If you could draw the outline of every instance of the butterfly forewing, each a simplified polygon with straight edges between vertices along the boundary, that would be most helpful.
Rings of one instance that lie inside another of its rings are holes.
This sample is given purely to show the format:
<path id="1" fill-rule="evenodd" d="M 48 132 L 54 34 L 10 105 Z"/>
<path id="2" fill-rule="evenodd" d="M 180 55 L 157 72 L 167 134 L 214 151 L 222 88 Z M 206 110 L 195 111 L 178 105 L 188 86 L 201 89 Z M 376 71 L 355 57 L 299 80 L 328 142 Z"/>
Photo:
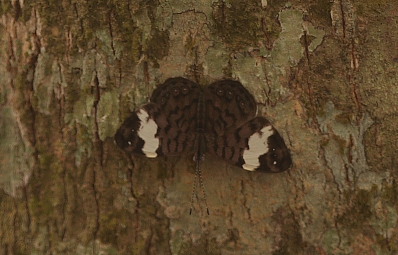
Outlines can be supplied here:
<path id="1" fill-rule="evenodd" d="M 208 132 L 215 136 L 222 135 L 230 129 L 235 129 L 255 116 L 257 108 L 256 102 L 251 94 L 244 88 L 240 82 L 229 80 L 222 80 L 224 81 L 219 81 L 212 84 L 207 87 L 204 93 L 205 110 L 206 120 L 207 118 L 206 132 Z"/>
<path id="2" fill-rule="evenodd" d="M 206 139 L 208 150 L 211 153 L 221 157 L 231 163 L 249 171 L 261 170 L 267 172 L 280 172 L 289 168 L 291 164 L 290 154 L 282 138 L 274 127 L 263 117 L 255 117 L 256 113 L 256 104 L 253 97 L 239 82 L 235 81 L 226 80 L 217 82 L 209 86 L 205 93 L 205 98 L 207 114 Z"/>
<path id="3" fill-rule="evenodd" d="M 164 83 L 156 88 L 151 97 L 151 102 L 157 104 L 161 110 L 165 122 L 160 125 L 158 136 L 161 140 L 160 145 L 162 153 L 166 155 L 178 155 L 183 152 L 192 151 L 195 142 L 197 122 L 198 104 L 201 92 L 199 85 L 185 78 L 178 77 L 169 79 Z"/>
<path id="4" fill-rule="evenodd" d="M 240 149 L 241 153 L 238 161 L 232 162 L 236 165 L 241 167 L 246 170 L 251 171 L 258 170 L 268 172 L 279 172 L 287 170 L 291 164 L 291 160 L 289 151 L 286 146 L 283 139 L 274 127 L 270 124 L 268 120 L 263 117 L 255 117 L 255 118 L 244 124 L 235 131 L 233 135 L 240 138 L 241 142 L 237 143 Z M 227 136 L 231 136 L 231 134 L 227 134 Z"/>

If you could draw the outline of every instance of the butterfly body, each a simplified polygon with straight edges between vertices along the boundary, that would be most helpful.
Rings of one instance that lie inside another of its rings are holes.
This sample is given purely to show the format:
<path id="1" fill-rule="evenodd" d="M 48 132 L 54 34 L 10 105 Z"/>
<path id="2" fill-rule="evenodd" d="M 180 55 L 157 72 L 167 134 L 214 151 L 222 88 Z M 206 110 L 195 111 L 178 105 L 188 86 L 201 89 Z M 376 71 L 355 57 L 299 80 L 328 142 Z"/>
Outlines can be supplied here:
<path id="1" fill-rule="evenodd" d="M 280 172 L 288 169 L 291 165 L 291 159 L 290 154 L 282 138 L 273 126 L 264 117 L 256 116 L 257 106 L 253 96 L 238 81 L 228 80 L 219 81 L 203 88 L 193 82 L 184 78 L 179 77 L 169 79 L 154 90 L 149 103 L 144 105 L 130 115 L 120 127 L 115 136 L 116 143 L 126 152 L 134 154 L 142 154 L 150 158 L 161 156 L 180 155 L 184 153 L 191 153 L 197 162 L 203 159 L 205 152 L 222 158 L 230 163 L 249 171 Z"/>

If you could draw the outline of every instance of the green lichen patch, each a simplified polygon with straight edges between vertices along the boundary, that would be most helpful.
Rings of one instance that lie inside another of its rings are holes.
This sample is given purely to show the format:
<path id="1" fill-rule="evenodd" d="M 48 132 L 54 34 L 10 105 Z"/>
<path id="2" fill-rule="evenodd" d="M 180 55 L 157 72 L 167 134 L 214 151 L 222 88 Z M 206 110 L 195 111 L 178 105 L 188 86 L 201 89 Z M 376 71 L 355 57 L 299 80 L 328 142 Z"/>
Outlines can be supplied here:
<path id="1" fill-rule="evenodd" d="M 61 220 L 65 205 L 65 189 L 62 178 L 63 169 L 59 161 L 52 155 L 41 155 L 40 162 L 42 169 L 44 173 L 33 175 L 30 181 L 30 185 L 28 186 L 29 192 L 29 207 L 32 219 L 40 224 L 47 221 L 54 220 Z"/>
<path id="2" fill-rule="evenodd" d="M 82 96 L 79 101 L 75 103 L 74 108 L 73 114 L 74 116 L 74 120 L 76 120 L 76 122 L 81 124 L 87 127 L 93 127 L 93 113 L 94 97 L 90 95 L 86 95 L 88 96 Z"/>
<path id="3" fill-rule="evenodd" d="M 4 14 L 9 12 L 13 10 L 13 5 L 12 7 L 11 1 L 1 1 L 0 4 L 0 15 L 4 15 Z"/>
<path id="4" fill-rule="evenodd" d="M 398 185 L 395 179 L 393 179 L 391 183 L 383 185 L 382 192 L 382 196 L 384 201 L 390 204 L 391 206 L 396 207 L 398 206 Z"/>
<path id="5" fill-rule="evenodd" d="M 121 63 L 129 66 L 137 60 L 142 52 L 141 47 L 142 35 L 136 24 L 138 18 L 131 9 L 129 1 L 68 1 L 28 1 L 24 3 L 23 13 L 31 13 L 32 8 L 38 11 L 38 18 L 40 18 L 40 33 L 43 44 L 47 53 L 59 56 L 80 54 L 84 51 L 91 48 L 104 49 L 102 45 L 104 42 L 109 54 L 126 61 L 122 61 Z M 29 17 L 25 17 L 25 22 Z"/>
<path id="6" fill-rule="evenodd" d="M 234 50 L 244 49 L 251 46 L 259 46 L 260 41 L 264 41 L 264 44 L 270 46 L 277 37 L 280 30 L 277 16 L 280 10 L 286 1 L 270 1 L 266 9 L 263 9 L 260 1 L 219 0 L 213 4 L 213 18 L 215 23 L 214 32 L 218 37 L 219 35 L 229 47 Z"/>
<path id="7" fill-rule="evenodd" d="M 353 85 L 348 78 L 347 69 L 349 65 L 349 54 L 340 48 L 338 41 L 329 38 L 317 48 L 315 53 L 309 55 L 309 64 L 304 61 L 301 62 L 300 73 L 296 78 L 302 91 L 300 93 L 302 101 L 310 116 L 317 115 L 322 115 L 322 110 L 327 102 L 333 102 L 337 109 L 346 115 L 355 115 L 357 107 L 352 95 Z"/>
<path id="8" fill-rule="evenodd" d="M 308 5 L 308 16 L 305 18 L 311 21 L 316 21 L 318 26 L 319 25 L 323 25 L 325 27 L 331 27 L 332 23 L 331 14 L 331 10 L 333 3 L 332 1 L 326 0 L 314 0 L 316 1 L 311 1 Z"/>
<path id="9" fill-rule="evenodd" d="M 396 195 L 391 195 L 391 193 L 396 193 L 396 183 L 388 184 L 384 183 L 381 188 L 374 185 L 368 190 L 361 189 L 353 191 L 347 191 L 343 193 L 345 209 L 336 219 L 340 230 L 351 234 L 345 238 L 345 242 L 354 246 L 365 234 L 367 242 L 373 242 L 373 248 L 383 254 L 395 254 L 398 247 L 396 240 L 396 235 L 393 230 L 396 228 L 396 223 L 398 218 L 396 204 L 391 204 L 396 202 Z M 387 232 L 391 234 L 386 235 Z"/>
<path id="10" fill-rule="evenodd" d="M 398 116 L 391 115 L 386 117 L 378 121 L 372 126 L 369 129 L 365 134 L 364 140 L 366 157 L 368 163 L 371 167 L 373 171 L 382 174 L 387 172 L 391 174 L 394 178 L 398 178 L 397 151 L 397 146 L 396 139 L 390 139 L 398 133 L 398 128 L 396 124 L 398 120 Z"/>
<path id="11" fill-rule="evenodd" d="M 203 237 L 193 244 L 192 241 L 184 240 L 180 240 L 184 237 L 180 234 L 179 236 L 176 236 L 177 240 L 174 240 L 172 246 L 173 244 L 173 254 L 178 255 L 183 255 L 187 254 L 194 255 L 204 255 L 202 254 L 211 255 L 221 255 L 222 253 L 220 248 L 215 239 L 213 238 L 209 240 L 207 235 L 203 235 Z"/>
<path id="12" fill-rule="evenodd" d="M 114 210 L 101 213 L 100 218 L 100 228 L 99 237 L 103 243 L 111 244 L 117 246 L 122 241 L 116 233 L 123 233 L 123 235 L 130 233 L 130 235 L 134 233 L 127 228 L 132 228 L 130 221 L 131 216 L 128 211 L 112 209 Z M 127 236 L 124 237 L 127 238 Z"/>
<path id="13" fill-rule="evenodd" d="M 398 115 L 397 117 L 398 101 L 397 85 L 398 83 L 398 64 L 396 50 L 392 50 L 392 45 L 395 45 L 398 40 L 398 29 L 396 4 L 391 1 L 355 1 L 354 8 L 359 11 L 357 20 L 359 21 L 358 26 L 360 32 L 357 33 L 358 47 L 359 65 L 357 78 L 361 95 L 361 104 L 365 105 L 366 110 L 376 122 L 367 133 L 365 139 L 367 160 L 374 171 L 380 174 L 387 172 L 396 178 L 398 171 L 397 157 L 398 145 L 396 137 L 398 132 Z"/>
<path id="14" fill-rule="evenodd" d="M 137 61 L 139 59 L 141 52 L 142 31 L 136 24 L 140 18 L 138 13 L 136 17 L 135 14 L 131 9 L 129 1 L 113 1 L 103 2 L 102 0 L 100 5 L 98 5 L 94 2 L 89 1 L 87 5 L 84 5 L 85 14 L 84 19 L 88 23 L 84 30 L 88 32 L 88 37 L 93 39 L 97 38 L 101 41 L 105 41 L 108 49 L 110 49 L 109 55 L 115 54 L 116 59 L 126 60 L 126 56 L 130 60 L 122 63 L 125 64 L 131 64 L 131 60 Z M 87 40 L 84 34 L 81 38 L 83 43 Z M 101 17 L 99 20 L 98 16 L 99 14 Z M 102 31 L 101 34 L 97 32 Z"/>
<path id="15" fill-rule="evenodd" d="M 342 214 L 337 217 L 337 221 L 346 228 L 362 228 L 365 224 L 369 224 L 369 220 L 371 219 L 373 213 L 372 212 L 373 204 L 374 200 L 374 196 L 377 190 L 374 189 L 370 190 L 365 190 L 361 189 L 357 191 L 347 191 L 344 195 L 346 200 L 347 208 Z"/>
<path id="16" fill-rule="evenodd" d="M 8 194 L 12 196 L 18 196 L 20 187 L 24 185 L 25 180 L 31 173 L 31 166 L 33 161 L 32 154 L 33 152 L 31 146 L 24 144 L 24 140 L 21 136 L 21 132 L 14 116 L 14 113 L 12 109 L 8 107 L 2 107 L 0 111 L 0 185 L 0 189 L 4 190 Z"/>
<path id="17" fill-rule="evenodd" d="M 20 3 L 20 1 L 11 1 L 3 0 L 1 1 L 0 2 L 0 16 L 7 14 L 11 15 L 16 21 L 21 21 L 25 22 L 30 19 L 31 13 L 31 6 L 25 1 L 24 0 L 23 7 Z"/>
<path id="18" fill-rule="evenodd" d="M 394 233 L 390 236 L 386 236 L 385 232 L 381 234 L 376 234 L 376 241 L 378 246 L 375 247 L 375 250 L 377 250 L 377 253 L 375 254 L 398 254 L 398 237 L 396 233 Z"/>
<path id="19" fill-rule="evenodd" d="M 347 112 L 343 113 L 341 113 L 336 115 L 335 118 L 336 121 L 344 125 L 348 125 L 352 124 L 354 120 L 353 121 L 353 117 L 352 114 L 351 114 Z"/>
<path id="20" fill-rule="evenodd" d="M 118 117 L 119 106 L 117 102 L 118 95 L 115 93 L 105 92 L 101 97 L 97 107 L 98 108 L 97 113 L 97 118 L 99 130 L 99 138 L 103 141 L 108 137 L 112 137 L 115 133 L 119 125 L 117 121 Z"/>
<path id="21" fill-rule="evenodd" d="M 208 71 L 210 76 L 217 77 L 232 77 L 232 74 L 230 68 L 228 51 L 220 45 L 216 43 L 213 47 L 209 48 L 205 57 L 205 59 L 204 63 L 205 67 Z"/>
<path id="22" fill-rule="evenodd" d="M 70 123 L 73 119 L 74 115 L 75 105 L 79 100 L 81 95 L 82 95 L 80 88 L 80 81 L 82 70 L 79 68 L 71 68 L 69 72 L 66 77 L 67 80 L 63 83 L 59 84 L 59 88 L 63 90 L 62 98 L 64 101 L 63 110 L 65 114 L 64 119 L 65 123 Z"/>
<path id="23" fill-rule="evenodd" d="M 286 210 L 286 208 L 279 208 L 272 217 L 274 221 L 280 225 L 281 232 L 280 233 L 280 242 L 275 246 L 279 247 L 271 255 L 299 254 L 316 254 L 315 248 L 309 243 L 303 240 L 303 237 L 300 230 L 300 226 L 297 221 L 296 216 Z"/>
<path id="24" fill-rule="evenodd" d="M 316 39 L 316 37 L 315 36 L 307 35 L 309 36 L 302 35 L 300 38 L 300 42 L 303 47 L 306 47 L 306 44 L 311 44 L 312 41 Z"/>
<path id="25" fill-rule="evenodd" d="M 46 48 L 48 53 L 62 53 L 66 51 L 65 42 L 65 35 L 64 31 L 68 31 L 70 28 L 68 21 L 72 20 L 73 8 L 66 8 L 62 1 L 33 1 L 25 1 L 24 8 L 26 7 L 33 8 L 38 11 L 38 17 L 40 20 L 41 35 L 45 38 Z"/>
<path id="26" fill-rule="evenodd" d="M 151 33 L 151 37 L 147 43 L 147 47 L 146 51 L 148 56 L 150 60 L 152 60 L 155 65 L 156 66 L 154 67 L 159 66 L 158 61 L 162 59 L 163 57 L 167 56 L 169 49 L 170 45 L 169 38 L 169 32 L 167 31 L 161 31 L 157 29 L 154 29 Z"/>

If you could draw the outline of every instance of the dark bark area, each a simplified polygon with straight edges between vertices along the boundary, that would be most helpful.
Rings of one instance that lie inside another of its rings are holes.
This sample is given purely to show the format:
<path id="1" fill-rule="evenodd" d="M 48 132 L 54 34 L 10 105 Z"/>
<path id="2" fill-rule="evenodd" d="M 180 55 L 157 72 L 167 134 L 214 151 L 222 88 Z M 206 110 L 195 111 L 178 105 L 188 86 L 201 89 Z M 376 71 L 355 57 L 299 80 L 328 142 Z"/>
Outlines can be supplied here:
<path id="1" fill-rule="evenodd" d="M 397 171 L 398 45 L 397 1 L 354 1 L 350 0 L 292 1 L 259 0 L 179 1 L 164 0 L 136 1 L 63 0 L 59 1 L 0 0 L 0 254 L 291 254 L 398 254 L 397 204 L 398 200 Z M 203 202 L 196 202 L 193 216 L 188 214 L 195 165 L 189 156 L 153 160 L 125 155 L 114 143 L 113 136 L 120 124 L 136 106 L 146 102 L 156 85 L 174 76 L 185 76 L 205 86 L 219 79 L 230 78 L 238 80 L 256 97 L 260 114 L 267 117 L 281 133 L 292 153 L 294 165 L 290 171 L 275 175 L 248 172 L 228 165 L 216 158 L 207 158 L 202 167 L 211 215 L 207 216 Z"/>

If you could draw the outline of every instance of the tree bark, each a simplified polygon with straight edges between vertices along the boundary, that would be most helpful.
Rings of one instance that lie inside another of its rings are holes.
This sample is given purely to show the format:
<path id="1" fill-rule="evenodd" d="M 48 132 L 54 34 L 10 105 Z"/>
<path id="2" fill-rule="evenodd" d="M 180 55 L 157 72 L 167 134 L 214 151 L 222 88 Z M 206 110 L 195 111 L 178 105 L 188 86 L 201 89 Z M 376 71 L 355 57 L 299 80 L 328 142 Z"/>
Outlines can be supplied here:
<path id="1" fill-rule="evenodd" d="M 396 0 L 364 1 L 340 0 L 301 1 L 249 0 L 180 1 L 172 0 L 89 0 L 34 1 L 30 0 L 0 0 L 0 254 L 274 254 L 398 254 L 398 188 L 397 184 L 398 116 L 398 13 Z M 157 84 L 175 76 L 184 76 L 205 86 L 217 80 L 228 78 L 239 80 L 256 97 L 261 115 L 266 116 L 281 133 L 292 153 L 293 166 L 288 172 L 272 175 L 244 171 L 215 158 L 207 157 L 202 166 L 210 213 L 208 217 L 202 200 L 194 202 L 193 214 L 189 215 L 191 191 L 194 179 L 194 162 L 188 157 L 150 159 L 125 155 L 114 143 L 113 136 L 123 120 L 139 105 L 145 103 Z"/>

